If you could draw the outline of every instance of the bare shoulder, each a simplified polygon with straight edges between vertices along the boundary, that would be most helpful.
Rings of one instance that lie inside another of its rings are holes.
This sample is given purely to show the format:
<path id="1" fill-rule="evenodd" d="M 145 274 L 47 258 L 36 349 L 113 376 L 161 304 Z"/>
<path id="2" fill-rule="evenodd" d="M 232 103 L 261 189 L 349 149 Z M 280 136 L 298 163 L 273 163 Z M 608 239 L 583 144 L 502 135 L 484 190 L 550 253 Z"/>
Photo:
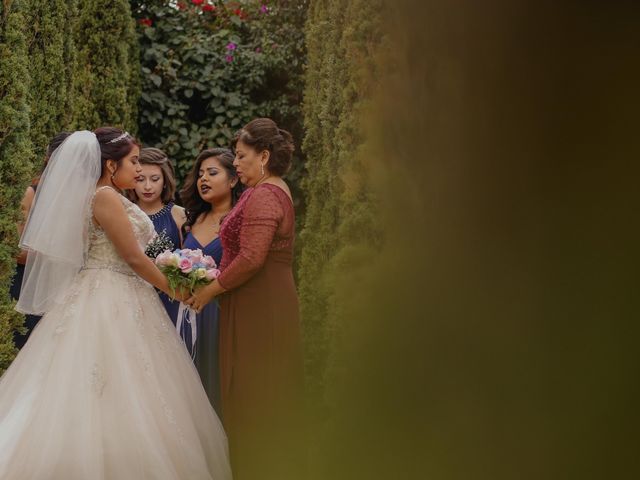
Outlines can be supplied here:
<path id="1" fill-rule="evenodd" d="M 171 212 L 174 217 L 181 218 L 185 218 L 186 220 L 186 215 L 184 207 L 179 206 L 175 204 L 172 208 Z"/>
<path id="2" fill-rule="evenodd" d="M 23 196 L 23 201 L 32 201 L 35 195 L 35 191 L 33 186 L 29 185 L 26 189 Z"/>
<path id="3" fill-rule="evenodd" d="M 96 192 L 93 202 L 93 209 L 94 217 L 100 222 L 100 220 L 105 218 L 105 216 L 109 216 L 120 213 L 124 213 L 124 206 L 122 200 L 122 195 L 113 189 L 111 188 L 99 188 Z"/>
<path id="4" fill-rule="evenodd" d="M 179 227 L 186 221 L 186 213 L 184 208 L 180 206 L 176 205 L 174 205 L 171 210 L 172 217 Z"/>
<path id="5" fill-rule="evenodd" d="M 122 203 L 121 196 L 123 196 L 112 188 L 106 187 L 108 188 L 97 188 L 94 199 L 94 207 L 103 204 L 109 204 Z"/>
<path id="6" fill-rule="evenodd" d="M 35 194 L 34 188 L 32 186 L 28 186 L 25 191 L 22 198 L 21 205 L 27 212 L 30 210 Z"/>

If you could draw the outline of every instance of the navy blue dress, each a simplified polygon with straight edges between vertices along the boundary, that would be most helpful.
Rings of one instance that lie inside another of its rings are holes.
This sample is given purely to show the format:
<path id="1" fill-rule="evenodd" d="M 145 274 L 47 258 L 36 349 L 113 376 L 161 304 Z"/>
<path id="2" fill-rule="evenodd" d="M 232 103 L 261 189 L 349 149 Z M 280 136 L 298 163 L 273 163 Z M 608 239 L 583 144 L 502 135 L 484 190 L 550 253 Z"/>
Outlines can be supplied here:
<path id="1" fill-rule="evenodd" d="M 173 249 L 180 249 L 180 236 L 179 229 L 171 213 L 172 209 L 175 204 L 170 202 L 159 211 L 149 216 L 153 223 L 157 233 L 163 232 L 170 238 L 174 245 Z M 175 326 L 179 307 L 179 302 L 172 300 L 166 293 L 158 291 L 161 300 L 169 317 Z"/>
<path id="2" fill-rule="evenodd" d="M 31 315 L 25 315 L 24 325 L 27 331 L 24 335 L 14 331 L 13 337 L 14 343 L 17 348 L 20 349 L 25 345 L 31 333 L 41 318 L 41 316 Z M 21 287 L 25 270 L 25 265 L 17 264 L 16 271 L 10 289 L 10 295 L 13 300 L 18 300 L 20 295 Z M 30 186 L 35 192 L 37 188 L 37 185 L 32 185 Z"/>
<path id="3" fill-rule="evenodd" d="M 25 345 L 31 333 L 41 318 L 41 316 L 27 314 L 25 317 L 24 325 L 27 331 L 24 335 L 14 331 L 13 340 L 15 345 L 19 350 Z M 21 286 L 25 270 L 25 266 L 21 264 L 17 264 L 16 272 L 10 290 L 10 295 L 13 300 L 18 300 L 20 295 Z"/>
<path id="4" fill-rule="evenodd" d="M 219 353 L 218 341 L 219 337 L 219 308 L 217 300 L 206 305 L 196 318 L 198 335 L 196 341 L 196 349 L 195 364 L 210 401 L 217 413 L 221 414 L 220 404 Z M 185 238 L 183 248 L 188 249 L 201 249 L 205 255 L 211 256 L 219 267 L 222 256 L 222 246 L 219 236 L 203 247 L 196 238 L 189 232 Z"/>

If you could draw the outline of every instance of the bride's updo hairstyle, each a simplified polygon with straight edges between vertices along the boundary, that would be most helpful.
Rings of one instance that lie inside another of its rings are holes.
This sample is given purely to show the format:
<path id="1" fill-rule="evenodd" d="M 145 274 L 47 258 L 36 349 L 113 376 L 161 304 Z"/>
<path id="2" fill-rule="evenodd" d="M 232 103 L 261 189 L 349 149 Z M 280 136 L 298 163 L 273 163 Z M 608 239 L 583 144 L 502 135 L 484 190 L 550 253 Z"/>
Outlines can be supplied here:
<path id="1" fill-rule="evenodd" d="M 234 150 L 238 141 L 242 141 L 245 144 L 253 148 L 257 153 L 267 150 L 270 152 L 269 160 L 266 165 L 267 170 L 273 175 L 278 176 L 282 176 L 288 172 L 291 166 L 294 145 L 292 135 L 287 131 L 278 127 L 276 123 L 270 118 L 258 118 L 251 121 L 236 133 L 232 141 L 232 146 Z"/>
<path id="2" fill-rule="evenodd" d="M 101 152 L 101 175 L 103 175 L 107 160 L 114 160 L 119 167 L 123 158 L 130 153 L 134 145 L 140 146 L 136 139 L 127 132 L 115 127 L 107 126 L 99 128 L 94 131 L 100 146 Z"/>

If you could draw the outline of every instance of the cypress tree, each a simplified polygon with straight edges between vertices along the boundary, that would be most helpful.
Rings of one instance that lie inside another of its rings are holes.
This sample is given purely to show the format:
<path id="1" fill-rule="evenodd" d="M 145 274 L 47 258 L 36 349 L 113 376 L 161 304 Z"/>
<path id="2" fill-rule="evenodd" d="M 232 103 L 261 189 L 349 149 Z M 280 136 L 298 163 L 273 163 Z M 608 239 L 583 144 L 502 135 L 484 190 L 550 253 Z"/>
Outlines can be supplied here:
<path id="1" fill-rule="evenodd" d="M 67 0 L 28 0 L 27 25 L 30 82 L 29 87 L 31 135 L 35 165 L 40 164 L 49 140 L 58 131 L 68 128 L 72 119 L 73 95 L 73 81 L 75 54 L 71 19 L 75 18 L 76 2 Z"/>
<path id="2" fill-rule="evenodd" d="M 27 47 L 25 38 L 26 24 L 25 15 L 26 3 L 22 0 L 0 2 L 0 186 L 0 286 L 0 372 L 5 370 L 15 355 L 15 349 L 12 339 L 13 331 L 21 326 L 23 317 L 13 310 L 13 302 L 9 301 L 9 285 L 14 272 L 18 241 L 16 225 L 20 217 L 19 204 L 30 176 L 31 165 L 27 160 L 31 154 L 31 146 L 29 138 L 29 97 L 28 93 L 29 77 Z"/>
<path id="3" fill-rule="evenodd" d="M 129 70 L 127 94 L 127 103 L 130 109 L 130 122 L 127 127 L 130 133 L 134 134 L 138 133 L 138 128 L 139 114 L 138 105 L 142 89 L 142 83 L 140 57 L 140 47 L 137 35 L 135 31 L 135 20 L 131 20 L 131 31 L 128 35 L 129 59 Z"/>
<path id="4" fill-rule="evenodd" d="M 339 340 L 344 317 L 344 302 L 348 302 L 336 287 L 337 282 L 355 267 L 370 260 L 381 240 L 375 221 L 375 201 L 372 195 L 366 168 L 363 168 L 361 147 L 364 141 L 362 121 L 371 89 L 375 67 L 374 60 L 381 38 L 379 18 L 380 1 L 333 1 L 312 3 L 307 28 L 308 65 L 304 106 L 306 134 L 303 148 L 308 157 L 306 164 L 308 175 L 304 185 L 307 196 L 307 210 L 301 238 L 303 244 L 300 263 L 299 285 L 307 355 L 307 369 L 312 396 L 321 395 L 331 344 Z"/>
<path id="5" fill-rule="evenodd" d="M 139 67 L 139 61 L 134 46 L 135 41 L 134 22 L 128 0 L 115 0 L 111 2 L 103 2 L 96 0 L 79 0 L 75 39 L 77 51 L 77 62 L 75 78 L 75 96 L 74 125 L 76 129 L 92 129 L 105 124 L 117 125 L 127 129 L 132 133 L 136 130 L 137 118 L 137 78 Z"/>
<path id="6" fill-rule="evenodd" d="M 341 186 L 336 174 L 338 168 L 336 154 L 335 129 L 340 117 L 340 88 L 343 83 L 344 73 L 340 59 L 344 53 L 344 47 L 339 42 L 344 18 L 337 13 L 342 2 L 338 0 L 327 2 L 313 2 L 310 7 L 306 33 L 308 60 L 304 105 L 304 122 L 306 133 L 302 147 L 307 157 L 306 167 L 307 177 L 303 184 L 307 204 L 304 228 L 300 236 L 303 245 L 299 263 L 299 286 L 308 378 L 311 382 L 310 386 L 314 392 L 318 389 L 324 366 L 327 344 L 326 318 L 330 293 L 325 281 L 325 271 L 337 245 L 335 235 L 338 223 L 339 197 Z"/>

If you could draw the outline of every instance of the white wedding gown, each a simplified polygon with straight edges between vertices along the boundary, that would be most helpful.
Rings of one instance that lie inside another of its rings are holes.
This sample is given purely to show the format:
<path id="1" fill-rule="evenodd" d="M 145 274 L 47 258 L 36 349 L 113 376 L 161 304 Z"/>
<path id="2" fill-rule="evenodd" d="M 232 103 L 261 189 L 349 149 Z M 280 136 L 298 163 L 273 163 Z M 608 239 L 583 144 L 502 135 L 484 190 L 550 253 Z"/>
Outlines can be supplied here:
<path id="1" fill-rule="evenodd" d="M 78 273 L 64 303 L 55 307 L 44 316 L 15 360 L 0 380 L 0 480 L 196 480 L 203 479 L 226 480 L 231 478 L 226 437 L 220 422 L 212 408 L 188 353 L 167 315 L 153 287 L 138 277 L 118 255 L 103 231 L 89 222 L 89 252 L 85 268 Z M 122 197 L 140 247 L 144 247 L 154 234 L 153 223 L 138 207 Z"/>

